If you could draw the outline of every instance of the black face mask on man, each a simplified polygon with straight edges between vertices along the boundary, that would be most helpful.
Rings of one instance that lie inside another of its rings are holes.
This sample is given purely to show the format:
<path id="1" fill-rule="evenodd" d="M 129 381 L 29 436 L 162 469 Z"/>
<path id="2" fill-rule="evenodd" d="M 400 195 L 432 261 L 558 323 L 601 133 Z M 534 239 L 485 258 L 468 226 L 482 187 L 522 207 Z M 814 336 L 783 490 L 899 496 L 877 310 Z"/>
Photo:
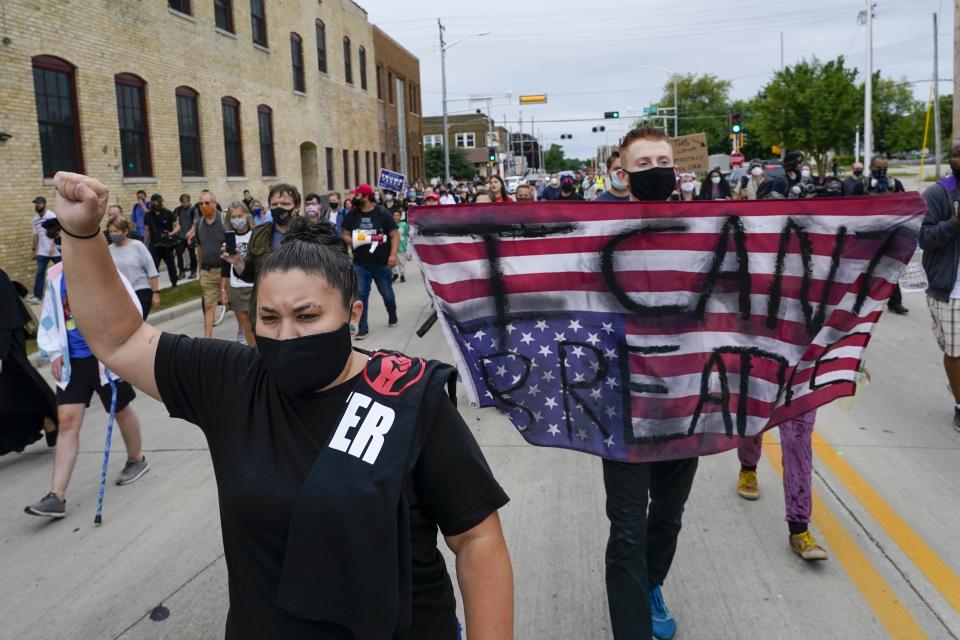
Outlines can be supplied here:
<path id="1" fill-rule="evenodd" d="M 287 223 L 292 215 L 293 211 L 292 209 L 288 209 L 277 207 L 270 210 L 273 222 L 278 225 L 283 225 Z"/>
<path id="2" fill-rule="evenodd" d="M 352 204 L 355 209 L 359 209 L 362 207 L 363 203 L 363 198 L 359 197 L 356 197 L 351 200 Z"/>
<path id="3" fill-rule="evenodd" d="M 648 170 L 628 172 L 624 170 L 629 177 L 629 185 L 631 193 L 637 200 L 646 201 L 666 201 L 676 188 L 676 174 L 673 167 L 656 167 Z"/>
<path id="4" fill-rule="evenodd" d="M 341 374 L 352 352 L 349 325 L 345 323 L 342 327 L 333 331 L 283 340 L 272 339 L 257 335 L 257 347 L 264 365 L 279 388 L 289 396 L 298 396 L 312 393 L 332 383 Z"/>

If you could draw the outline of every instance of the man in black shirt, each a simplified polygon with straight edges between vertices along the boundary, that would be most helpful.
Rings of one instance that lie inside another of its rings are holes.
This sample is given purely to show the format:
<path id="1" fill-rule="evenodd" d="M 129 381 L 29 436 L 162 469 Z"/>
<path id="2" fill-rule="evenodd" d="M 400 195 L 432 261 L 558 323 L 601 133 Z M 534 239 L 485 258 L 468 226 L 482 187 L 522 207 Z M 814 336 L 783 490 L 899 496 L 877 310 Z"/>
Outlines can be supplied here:
<path id="1" fill-rule="evenodd" d="M 198 201 L 198 206 L 201 215 L 195 225 L 195 234 L 197 258 L 200 265 L 200 284 L 204 315 L 204 335 L 208 338 L 212 337 L 215 312 L 218 304 L 227 305 L 228 292 L 221 281 L 223 277 L 229 277 L 229 266 L 221 260 L 221 248 L 225 241 L 225 227 L 220 213 L 217 209 L 215 197 L 209 190 L 203 190 Z"/>
<path id="2" fill-rule="evenodd" d="M 558 201 L 582 201 L 583 197 L 576 191 L 574 181 L 571 176 L 566 175 L 561 178 L 559 195 L 555 199 Z"/>
<path id="3" fill-rule="evenodd" d="M 399 246 L 399 233 L 397 224 L 388 210 L 374 202 L 374 192 L 370 185 L 362 184 L 353 191 L 353 206 L 344 219 L 343 228 L 343 239 L 353 250 L 353 260 L 358 282 L 358 298 L 363 304 L 363 310 L 356 336 L 356 340 L 363 340 L 369 333 L 368 320 L 368 303 L 372 280 L 375 284 L 384 301 L 388 316 L 388 326 L 393 327 L 398 324 L 395 296 L 392 285 L 392 268 L 396 265 Z"/>
<path id="4" fill-rule="evenodd" d="M 163 206 L 163 200 L 160 194 L 155 193 L 151 197 L 151 207 L 146 219 L 153 251 L 154 264 L 158 269 L 161 261 L 166 265 L 168 274 L 172 287 L 177 287 L 178 273 L 175 263 L 174 255 L 180 226 L 178 218 L 168 209 Z"/>
<path id="5" fill-rule="evenodd" d="M 191 205 L 189 194 L 181 194 L 179 206 L 175 208 L 173 212 L 179 223 L 179 231 L 177 235 L 177 244 L 176 248 L 178 271 L 178 277 L 182 279 L 188 276 L 184 266 L 184 254 L 188 254 L 189 264 L 189 275 L 191 279 L 196 277 L 197 267 L 197 260 L 195 250 L 195 233 L 194 229 L 196 220 L 199 215 L 197 208 Z"/>
<path id="6" fill-rule="evenodd" d="M 875 195 L 887 193 L 897 193 L 904 192 L 905 188 L 899 180 L 887 175 L 889 162 L 884 155 L 875 155 L 870 162 L 870 178 L 864 182 L 864 195 Z M 902 292 L 898 283 L 889 299 L 887 306 L 890 311 L 899 315 L 906 315 L 910 310 L 903 305 Z"/>

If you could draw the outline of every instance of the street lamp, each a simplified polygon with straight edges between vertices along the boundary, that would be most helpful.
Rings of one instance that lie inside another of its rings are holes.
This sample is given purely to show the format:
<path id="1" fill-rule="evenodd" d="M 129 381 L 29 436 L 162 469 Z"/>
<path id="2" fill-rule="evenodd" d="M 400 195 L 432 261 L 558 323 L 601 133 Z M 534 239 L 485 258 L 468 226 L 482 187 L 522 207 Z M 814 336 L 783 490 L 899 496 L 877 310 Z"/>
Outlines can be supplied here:
<path id="1" fill-rule="evenodd" d="M 678 75 L 675 71 L 659 66 L 653 65 L 644 65 L 638 68 L 656 69 L 669 73 L 673 83 L 674 105 L 674 113 L 673 117 L 674 121 L 674 137 L 678 137 L 678 89 L 677 85 Z"/>
<path id="2" fill-rule="evenodd" d="M 449 144 L 449 132 L 447 102 L 447 90 L 446 83 L 445 62 L 446 50 L 472 37 L 480 37 L 490 35 L 489 32 L 472 34 L 464 37 L 450 44 L 446 44 L 444 40 L 444 27 L 439 17 L 438 22 L 440 44 L 442 79 L 443 126 L 444 171 L 445 177 L 444 183 L 449 183 L 451 178 L 450 173 Z"/>

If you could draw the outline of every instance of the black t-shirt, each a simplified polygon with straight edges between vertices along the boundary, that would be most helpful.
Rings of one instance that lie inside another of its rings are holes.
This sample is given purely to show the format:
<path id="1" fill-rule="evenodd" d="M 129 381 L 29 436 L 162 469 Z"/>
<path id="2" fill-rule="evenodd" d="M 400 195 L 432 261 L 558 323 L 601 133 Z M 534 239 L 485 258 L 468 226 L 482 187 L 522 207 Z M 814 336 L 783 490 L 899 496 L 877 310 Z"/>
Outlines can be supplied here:
<path id="1" fill-rule="evenodd" d="M 197 220 L 197 231 L 195 236 L 196 242 L 200 249 L 202 267 L 221 267 L 220 253 L 222 245 L 225 241 L 225 230 L 220 211 L 215 214 L 214 222 L 208 224 L 205 218 L 201 215 Z"/>
<path id="2" fill-rule="evenodd" d="M 154 369 L 159 391 L 170 415 L 199 425 L 207 438 L 217 483 L 230 598 L 226 638 L 269 638 L 325 640 L 352 640 L 352 635 L 341 626 L 296 618 L 275 604 L 280 579 L 291 514 L 302 485 L 321 449 L 327 444 L 352 387 L 353 380 L 312 396 L 291 398 L 283 394 L 270 377 L 257 352 L 237 343 L 164 334 L 160 337 Z M 509 500 L 494 478 L 474 438 L 450 400 L 444 398 L 421 455 L 405 485 L 410 512 L 412 546 L 413 628 L 394 637 L 405 640 L 445 640 L 456 637 L 455 598 L 443 558 L 437 547 L 437 527 L 448 537 L 472 529 Z"/>
<path id="3" fill-rule="evenodd" d="M 373 268 L 386 265 L 390 254 L 391 244 L 389 233 L 398 228 L 391 213 L 381 205 L 377 205 L 368 214 L 355 207 L 345 216 L 343 227 L 345 231 L 352 231 L 356 229 L 361 229 L 371 234 L 382 234 L 387 237 L 380 241 L 376 251 L 371 253 L 369 244 L 358 247 L 353 250 L 354 262 L 359 265 L 366 268 Z"/>

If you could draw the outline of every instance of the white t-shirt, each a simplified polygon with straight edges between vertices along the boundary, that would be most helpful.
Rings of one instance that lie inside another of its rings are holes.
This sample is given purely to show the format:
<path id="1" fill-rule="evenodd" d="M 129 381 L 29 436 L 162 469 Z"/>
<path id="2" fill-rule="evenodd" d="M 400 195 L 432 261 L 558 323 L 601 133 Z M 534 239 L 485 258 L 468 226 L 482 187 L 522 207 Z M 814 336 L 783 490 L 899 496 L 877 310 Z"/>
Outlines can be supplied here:
<path id="1" fill-rule="evenodd" d="M 242 235 L 238 233 L 236 236 L 236 243 L 237 253 L 242 256 L 245 256 L 249 242 L 252 236 L 252 230 L 248 230 L 248 232 Z M 253 283 L 244 281 L 236 276 L 232 267 L 230 270 L 230 286 L 234 288 L 246 288 L 253 287 Z"/>
<path id="2" fill-rule="evenodd" d="M 42 222 L 46 220 L 56 218 L 55 214 L 48 209 L 43 215 L 35 215 L 33 219 L 33 229 L 34 233 L 38 238 L 36 253 L 37 256 L 53 257 L 60 256 L 60 247 L 56 245 L 53 239 L 48 237 L 45 230 L 42 226 Z"/>

